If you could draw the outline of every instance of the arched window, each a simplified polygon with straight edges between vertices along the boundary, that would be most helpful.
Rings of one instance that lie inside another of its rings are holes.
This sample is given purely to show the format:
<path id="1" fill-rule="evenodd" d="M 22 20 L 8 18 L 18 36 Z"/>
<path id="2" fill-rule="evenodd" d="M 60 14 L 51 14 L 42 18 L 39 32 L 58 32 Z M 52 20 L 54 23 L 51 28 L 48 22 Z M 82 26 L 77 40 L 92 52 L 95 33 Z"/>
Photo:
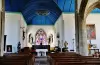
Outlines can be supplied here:
<path id="1" fill-rule="evenodd" d="M 36 45 L 41 45 L 39 44 L 46 45 L 47 45 L 47 36 L 44 30 L 43 29 L 39 29 L 36 33 L 35 37 L 36 41 Z"/>

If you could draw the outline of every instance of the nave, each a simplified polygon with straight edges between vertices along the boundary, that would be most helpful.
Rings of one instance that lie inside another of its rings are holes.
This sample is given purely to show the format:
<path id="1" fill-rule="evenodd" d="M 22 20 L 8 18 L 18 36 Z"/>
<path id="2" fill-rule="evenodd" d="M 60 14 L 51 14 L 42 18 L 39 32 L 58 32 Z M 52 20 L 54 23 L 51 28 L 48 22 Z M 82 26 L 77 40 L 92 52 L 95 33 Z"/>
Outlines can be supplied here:
<path id="1" fill-rule="evenodd" d="M 99 30 L 100 26 L 100 0 L 0 0 L 0 65 L 100 65 L 100 28 Z"/>

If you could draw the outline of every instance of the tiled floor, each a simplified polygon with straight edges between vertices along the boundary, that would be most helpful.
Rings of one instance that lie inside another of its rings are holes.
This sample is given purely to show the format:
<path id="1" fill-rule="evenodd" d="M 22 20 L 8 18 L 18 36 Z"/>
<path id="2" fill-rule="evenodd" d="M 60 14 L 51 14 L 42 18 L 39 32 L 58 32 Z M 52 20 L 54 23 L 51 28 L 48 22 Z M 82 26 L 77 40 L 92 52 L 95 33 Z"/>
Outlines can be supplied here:
<path id="1" fill-rule="evenodd" d="M 46 55 L 45 57 L 41 56 L 42 57 L 36 57 L 35 60 L 35 64 L 33 65 L 50 65 L 48 59 L 48 57 Z"/>

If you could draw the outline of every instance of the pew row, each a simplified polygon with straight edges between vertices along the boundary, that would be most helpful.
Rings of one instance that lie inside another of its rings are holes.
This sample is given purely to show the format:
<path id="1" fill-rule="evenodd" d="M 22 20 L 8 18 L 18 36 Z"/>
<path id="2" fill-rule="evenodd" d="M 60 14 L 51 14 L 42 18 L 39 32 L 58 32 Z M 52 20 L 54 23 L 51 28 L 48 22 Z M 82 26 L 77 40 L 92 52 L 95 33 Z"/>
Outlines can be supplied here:
<path id="1" fill-rule="evenodd" d="M 3 60 L 0 60 L 2 63 L 2 65 L 34 65 L 34 62 L 35 56 L 30 54 L 17 54 L 13 53 L 15 54 L 11 53 L 13 54 L 4 55 L 2 59 Z"/>
<path id="2" fill-rule="evenodd" d="M 73 52 L 67 52 L 65 53 L 52 53 L 48 54 L 50 57 L 51 62 L 50 60 L 51 64 L 52 65 L 100 65 L 100 58 L 95 58 L 91 56 L 82 56 Z"/>

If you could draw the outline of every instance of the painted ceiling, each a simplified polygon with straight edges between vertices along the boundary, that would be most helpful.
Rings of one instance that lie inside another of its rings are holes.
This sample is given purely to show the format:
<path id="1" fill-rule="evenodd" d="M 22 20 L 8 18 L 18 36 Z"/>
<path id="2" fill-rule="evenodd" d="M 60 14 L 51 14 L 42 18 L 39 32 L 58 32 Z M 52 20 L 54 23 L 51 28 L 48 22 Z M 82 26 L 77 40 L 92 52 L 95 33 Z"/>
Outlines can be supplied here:
<path id="1" fill-rule="evenodd" d="M 74 1 L 76 0 L 5 0 L 5 10 L 8 12 L 21 12 L 23 15 L 24 19 L 25 19 L 27 24 L 30 25 L 54 25 L 57 20 L 61 14 L 62 12 L 69 13 L 74 13 L 75 11 L 75 5 L 74 7 L 75 3 Z M 92 13 L 100 13 L 100 10 L 97 8 L 93 10 Z"/>

